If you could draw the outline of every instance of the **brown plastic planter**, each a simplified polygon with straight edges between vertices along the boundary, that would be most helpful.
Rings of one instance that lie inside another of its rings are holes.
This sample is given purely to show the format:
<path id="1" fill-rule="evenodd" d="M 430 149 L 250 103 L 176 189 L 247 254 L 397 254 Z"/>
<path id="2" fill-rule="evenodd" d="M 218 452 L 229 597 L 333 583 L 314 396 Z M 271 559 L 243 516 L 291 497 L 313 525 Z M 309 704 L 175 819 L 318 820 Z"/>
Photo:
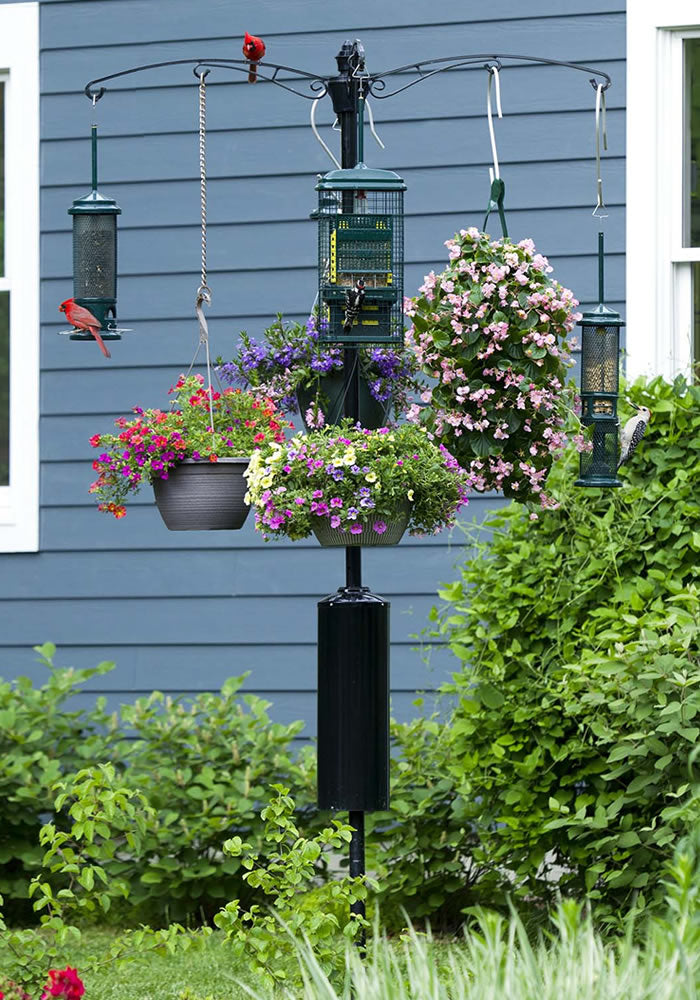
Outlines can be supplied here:
<path id="1" fill-rule="evenodd" d="M 158 479 L 153 481 L 155 501 L 162 518 L 169 530 L 234 530 L 242 527 L 250 509 L 243 501 L 248 486 L 243 476 L 249 462 L 247 457 L 219 458 L 217 462 L 185 459 L 171 470 L 167 480 Z"/>

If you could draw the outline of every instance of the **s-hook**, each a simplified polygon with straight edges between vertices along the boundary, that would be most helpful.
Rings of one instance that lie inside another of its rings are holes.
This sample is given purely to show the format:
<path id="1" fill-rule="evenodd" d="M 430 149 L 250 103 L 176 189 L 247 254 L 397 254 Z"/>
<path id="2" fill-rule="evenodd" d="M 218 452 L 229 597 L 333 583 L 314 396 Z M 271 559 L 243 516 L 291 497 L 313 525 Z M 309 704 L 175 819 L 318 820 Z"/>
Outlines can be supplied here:
<path id="1" fill-rule="evenodd" d="M 495 83 L 497 116 L 503 118 L 501 103 L 499 69 L 494 65 L 487 66 L 488 74 L 487 97 L 487 115 L 493 163 L 493 167 L 489 168 L 489 174 L 491 183 L 489 200 L 484 220 L 483 229 L 486 230 L 487 222 L 492 211 L 498 213 L 503 237 L 508 237 L 508 232 L 504 207 L 505 184 L 500 175 L 499 163 L 494 129 L 491 96 L 492 81 Z"/>

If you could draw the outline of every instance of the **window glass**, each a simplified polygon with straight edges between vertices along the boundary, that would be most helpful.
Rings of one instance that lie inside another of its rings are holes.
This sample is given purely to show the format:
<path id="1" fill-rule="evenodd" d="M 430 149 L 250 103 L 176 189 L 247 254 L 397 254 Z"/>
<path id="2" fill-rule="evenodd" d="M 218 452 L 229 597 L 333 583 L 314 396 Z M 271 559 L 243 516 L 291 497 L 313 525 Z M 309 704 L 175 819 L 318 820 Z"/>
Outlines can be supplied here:
<path id="1" fill-rule="evenodd" d="M 685 195 L 684 246 L 700 247 L 700 185 L 698 177 L 698 170 L 700 163 L 700 37 L 685 40 L 686 77 L 687 81 L 686 114 L 686 124 L 687 130 L 684 187 Z"/>
<path id="2" fill-rule="evenodd" d="M 0 486 L 9 485 L 9 292 L 0 290 Z M 5 242 L 4 238 L 5 224 L 4 199 L 5 180 L 4 173 L 4 137 L 5 131 L 4 120 L 4 83 L 0 80 L 0 276 L 5 275 Z"/>
<path id="3" fill-rule="evenodd" d="M 700 263 L 696 262 L 692 264 L 693 274 L 693 319 L 692 326 L 693 356 L 693 361 L 695 365 L 695 374 L 696 380 L 700 381 Z"/>
<path id="4" fill-rule="evenodd" d="M 0 486 L 9 486 L 9 292 L 0 292 Z"/>

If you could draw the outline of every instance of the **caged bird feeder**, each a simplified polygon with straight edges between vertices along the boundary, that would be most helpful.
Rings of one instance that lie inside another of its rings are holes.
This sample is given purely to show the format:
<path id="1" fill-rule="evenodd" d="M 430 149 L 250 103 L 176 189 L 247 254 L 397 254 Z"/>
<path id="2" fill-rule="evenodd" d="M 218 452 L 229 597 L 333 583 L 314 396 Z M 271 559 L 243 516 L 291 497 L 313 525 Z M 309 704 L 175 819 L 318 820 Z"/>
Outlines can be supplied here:
<path id="1" fill-rule="evenodd" d="M 318 206 L 311 216 L 318 221 L 320 340 L 352 345 L 364 343 L 403 344 L 403 271 L 404 257 L 403 196 L 406 186 L 401 177 L 392 171 L 370 168 L 360 163 L 353 167 L 331 171 L 319 179 L 316 189 L 319 193 Z M 352 292 L 362 286 L 361 304 L 354 315 L 347 312 Z"/>
<path id="2" fill-rule="evenodd" d="M 587 428 L 592 428 L 591 435 L 592 450 L 580 454 L 580 476 L 575 485 L 586 487 L 618 487 L 622 485 L 617 476 L 619 445 L 619 420 L 617 414 L 617 405 L 619 386 L 619 350 L 620 330 L 624 323 L 619 313 L 604 305 L 604 239 L 602 231 L 598 236 L 599 304 L 592 312 L 584 313 L 579 324 L 582 331 L 581 376 L 582 424 Z"/>
<path id="3" fill-rule="evenodd" d="M 117 216 L 122 212 L 115 201 L 102 195 L 97 189 L 97 127 L 92 125 L 92 190 L 82 198 L 75 200 L 68 212 L 73 218 L 73 296 L 77 304 L 86 308 L 101 322 L 101 337 L 105 340 L 121 340 L 116 321 L 117 251 Z M 72 333 L 70 339 L 93 341 L 90 331 L 77 332 Z"/>

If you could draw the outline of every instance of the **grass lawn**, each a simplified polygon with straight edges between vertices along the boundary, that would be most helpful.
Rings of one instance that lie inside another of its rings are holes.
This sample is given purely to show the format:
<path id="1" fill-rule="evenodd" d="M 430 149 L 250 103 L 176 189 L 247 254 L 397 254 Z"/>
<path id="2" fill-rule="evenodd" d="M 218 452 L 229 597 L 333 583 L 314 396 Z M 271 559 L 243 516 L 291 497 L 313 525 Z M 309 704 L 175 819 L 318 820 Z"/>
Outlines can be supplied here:
<path id="1" fill-rule="evenodd" d="M 73 950 L 70 965 L 77 967 L 85 986 L 85 1000 L 184 1000 L 196 997 L 201 1000 L 211 996 L 212 1000 L 242 1000 L 248 995 L 236 985 L 236 980 L 242 980 L 254 988 L 259 987 L 245 966 L 236 966 L 229 949 L 223 946 L 223 935 L 215 934 L 199 949 L 163 956 L 149 954 L 122 965 L 119 969 L 113 966 L 92 974 L 83 971 L 87 958 L 107 953 L 115 934 L 102 930 L 85 930 L 81 945 Z M 0 971 L 3 966 L 3 952 L 0 945 Z"/>

